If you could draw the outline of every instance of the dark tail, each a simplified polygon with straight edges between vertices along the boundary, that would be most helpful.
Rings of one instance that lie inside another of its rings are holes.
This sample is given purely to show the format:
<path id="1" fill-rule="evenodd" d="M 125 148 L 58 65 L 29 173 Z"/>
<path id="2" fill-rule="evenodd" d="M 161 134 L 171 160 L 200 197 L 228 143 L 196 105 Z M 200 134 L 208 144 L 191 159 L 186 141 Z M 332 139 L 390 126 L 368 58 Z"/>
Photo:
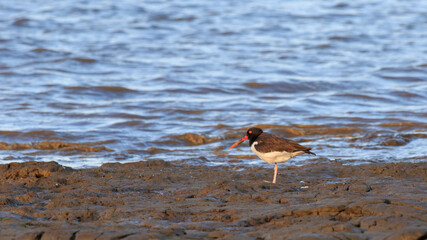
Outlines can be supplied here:
<path id="1" fill-rule="evenodd" d="M 309 150 L 312 150 L 310 149 L 312 148 L 308 149 L 305 151 L 304 152 L 308 154 L 317 155 Z"/>

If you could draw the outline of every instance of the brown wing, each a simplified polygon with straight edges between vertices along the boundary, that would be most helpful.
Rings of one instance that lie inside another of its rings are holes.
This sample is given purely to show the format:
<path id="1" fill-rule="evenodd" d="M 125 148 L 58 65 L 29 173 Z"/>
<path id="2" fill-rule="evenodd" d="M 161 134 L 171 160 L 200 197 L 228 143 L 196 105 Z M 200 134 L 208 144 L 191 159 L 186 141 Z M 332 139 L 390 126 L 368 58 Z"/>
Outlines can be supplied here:
<path id="1" fill-rule="evenodd" d="M 285 151 L 290 153 L 299 151 L 303 151 L 303 152 L 312 154 L 316 155 L 314 153 L 310 152 L 311 148 L 303 146 L 291 140 L 282 138 L 276 135 L 264 132 L 260 135 L 259 135 L 255 141 L 259 143 L 255 146 L 255 147 L 257 151 L 265 153 L 270 152 L 278 151 L 281 152 Z"/>

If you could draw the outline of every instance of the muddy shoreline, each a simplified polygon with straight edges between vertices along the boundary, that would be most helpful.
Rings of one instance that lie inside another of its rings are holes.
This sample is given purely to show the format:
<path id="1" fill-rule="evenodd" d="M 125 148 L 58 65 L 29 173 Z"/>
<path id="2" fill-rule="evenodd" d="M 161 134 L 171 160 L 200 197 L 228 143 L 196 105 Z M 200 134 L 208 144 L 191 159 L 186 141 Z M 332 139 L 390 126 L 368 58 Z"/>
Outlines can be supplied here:
<path id="1" fill-rule="evenodd" d="M 345 165 L 339 162 L 313 163 L 302 167 L 279 165 L 278 183 L 274 185 L 262 181 L 272 177 L 273 169 L 256 167 L 241 169 L 228 166 L 206 167 L 159 160 L 153 161 L 126 163 L 107 163 L 98 168 L 76 169 L 61 166 L 55 162 L 33 162 L 4 164 L 0 166 L 0 239 L 204 239 L 224 238 L 229 239 L 425 239 L 427 235 L 427 162 L 411 163 L 377 163 L 357 166 Z"/>

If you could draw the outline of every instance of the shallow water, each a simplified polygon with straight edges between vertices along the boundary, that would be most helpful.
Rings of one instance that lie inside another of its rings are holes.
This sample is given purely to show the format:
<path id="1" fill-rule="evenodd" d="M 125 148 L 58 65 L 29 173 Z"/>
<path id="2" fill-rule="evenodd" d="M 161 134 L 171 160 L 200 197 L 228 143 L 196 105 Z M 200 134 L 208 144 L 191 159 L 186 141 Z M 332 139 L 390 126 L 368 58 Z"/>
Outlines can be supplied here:
<path id="1" fill-rule="evenodd" d="M 41 161 L 54 160 L 62 164 L 75 167 L 97 166 L 108 161 L 126 162 L 148 159 L 183 160 L 199 164 L 258 164 L 263 162 L 254 157 L 247 145 L 228 152 L 227 147 L 242 137 L 248 127 L 261 124 L 265 130 L 291 138 L 313 148 L 318 157 L 297 157 L 288 164 L 302 164 L 306 161 L 336 160 L 351 163 L 390 161 L 426 161 L 427 154 L 427 1 L 267 1 L 120 1 L 63 1 L 47 3 L 36 0 L 17 5 L 12 1 L 0 1 L 0 150 L 2 162 L 37 160 Z"/>

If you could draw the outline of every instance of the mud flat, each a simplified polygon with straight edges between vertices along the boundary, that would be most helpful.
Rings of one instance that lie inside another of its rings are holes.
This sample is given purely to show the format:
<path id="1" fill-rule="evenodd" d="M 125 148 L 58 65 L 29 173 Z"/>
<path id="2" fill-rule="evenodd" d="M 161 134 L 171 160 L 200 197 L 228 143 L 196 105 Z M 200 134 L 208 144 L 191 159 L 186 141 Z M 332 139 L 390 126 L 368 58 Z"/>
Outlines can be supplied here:
<path id="1" fill-rule="evenodd" d="M 262 181 L 272 177 L 273 168 L 261 168 L 257 167 L 241 169 L 223 166 L 212 167 L 188 165 L 183 163 L 158 160 L 123 164 L 117 163 L 105 164 L 98 168 L 84 169 L 72 169 L 53 162 L 33 162 L 4 164 L 0 166 L 0 239 L 180 239 L 390 239 L 427 239 L 427 162 L 411 163 L 381 163 L 353 166 L 343 164 L 339 162 L 315 163 L 300 167 L 282 165 L 279 169 L 278 184 L 273 185 Z"/>

